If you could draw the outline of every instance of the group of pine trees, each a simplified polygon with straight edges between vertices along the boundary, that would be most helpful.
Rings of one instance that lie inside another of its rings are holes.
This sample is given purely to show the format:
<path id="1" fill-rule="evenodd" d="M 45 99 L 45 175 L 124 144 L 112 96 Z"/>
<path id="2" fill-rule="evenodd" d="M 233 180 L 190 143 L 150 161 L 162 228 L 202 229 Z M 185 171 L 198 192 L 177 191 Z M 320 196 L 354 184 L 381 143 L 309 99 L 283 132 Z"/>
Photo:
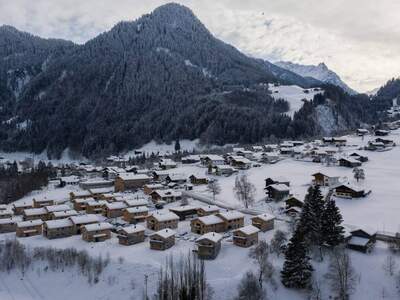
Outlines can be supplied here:
<path id="1" fill-rule="evenodd" d="M 19 171 L 17 162 L 14 161 L 10 166 L 0 166 L 0 204 L 8 204 L 21 198 L 34 190 L 40 189 L 48 184 L 48 179 L 56 176 L 56 170 L 51 163 L 45 164 L 44 162 L 40 161 L 37 166 L 32 167 L 29 171 L 21 172 Z"/>
<path id="2" fill-rule="evenodd" d="M 311 186 L 308 191 L 300 218 L 295 228 L 294 233 L 288 244 L 285 254 L 285 261 L 281 274 L 281 278 L 283 285 L 289 288 L 296 288 L 300 289 L 309 288 L 311 284 L 313 268 L 310 261 L 311 261 L 310 253 L 316 249 L 319 255 L 322 260 L 322 247 L 334 248 L 344 242 L 344 229 L 341 225 L 342 221 L 342 217 L 338 208 L 334 200 L 330 199 L 325 200 L 318 186 Z"/>

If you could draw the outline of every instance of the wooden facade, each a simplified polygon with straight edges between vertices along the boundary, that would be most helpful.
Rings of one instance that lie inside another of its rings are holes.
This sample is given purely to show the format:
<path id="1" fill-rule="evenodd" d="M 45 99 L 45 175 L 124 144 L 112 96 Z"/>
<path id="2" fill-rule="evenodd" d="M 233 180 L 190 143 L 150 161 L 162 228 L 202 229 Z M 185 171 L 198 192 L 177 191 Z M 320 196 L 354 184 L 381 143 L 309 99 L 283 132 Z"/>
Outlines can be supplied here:
<path id="1" fill-rule="evenodd" d="M 243 247 L 249 247 L 258 243 L 258 234 L 260 230 L 256 227 L 252 225 L 250 225 L 237 229 L 233 232 L 233 243 L 238 246 Z"/>
<path id="2" fill-rule="evenodd" d="M 28 237 L 36 235 L 41 235 L 42 233 L 42 229 L 43 221 L 39 219 L 38 220 L 34 220 L 19 222 L 17 223 L 16 232 L 16 236 L 19 237 Z"/>
<path id="3" fill-rule="evenodd" d="M 223 232 L 226 230 L 226 226 L 225 221 L 221 218 L 215 215 L 208 215 L 210 216 L 205 216 L 197 218 L 191 221 L 191 230 L 193 233 L 200 234 L 202 235 L 207 233 L 214 232 L 218 233 Z"/>
<path id="4" fill-rule="evenodd" d="M 139 225 L 132 225 L 130 226 L 121 228 L 118 232 L 118 236 L 119 244 L 128 246 L 129 245 L 133 245 L 139 243 L 144 242 L 145 238 L 145 229 L 143 226 Z"/>
<path id="5" fill-rule="evenodd" d="M 127 173 L 125 174 L 121 174 L 115 178 L 114 186 L 116 192 L 122 192 L 128 190 L 134 190 L 143 187 L 144 185 L 149 183 L 151 178 L 148 176 L 144 174 L 139 174 Z"/>
<path id="6" fill-rule="evenodd" d="M 237 211 L 229 211 L 225 212 L 221 212 L 216 215 L 221 218 L 224 222 L 225 224 L 225 231 L 227 231 L 239 228 L 244 226 L 244 215 L 241 213 Z"/>
<path id="7" fill-rule="evenodd" d="M 173 213 L 171 212 L 157 212 L 147 217 L 146 222 L 147 222 L 147 226 L 150 230 L 159 231 L 163 229 L 169 228 L 172 229 L 176 229 L 178 226 L 179 217 Z"/>
<path id="8" fill-rule="evenodd" d="M 154 250 L 166 250 L 170 248 L 174 245 L 175 245 L 175 233 L 173 230 L 169 229 L 164 229 L 157 232 L 150 236 L 150 248 Z"/>
<path id="9" fill-rule="evenodd" d="M 85 225 L 82 230 L 82 239 L 88 242 L 101 242 L 111 238 L 111 229 L 114 227 L 110 224 L 105 222 L 101 222 L 103 223 L 100 223 Z"/>
<path id="10" fill-rule="evenodd" d="M 43 227 L 43 236 L 47 237 L 49 239 L 68 237 L 73 235 L 73 224 L 70 219 L 60 219 L 58 220 L 52 220 L 44 222 Z"/>
<path id="11" fill-rule="evenodd" d="M 274 229 L 274 225 L 275 217 L 271 215 L 267 214 L 262 214 L 257 216 L 256 216 L 251 219 L 252 221 L 252 225 L 256 227 L 263 232 L 265 232 Z"/>
<path id="12" fill-rule="evenodd" d="M 218 206 L 210 205 L 206 206 L 202 206 L 197 209 L 197 213 L 198 217 L 200 217 L 215 214 L 219 213 L 220 210 Z"/>
<path id="13" fill-rule="evenodd" d="M 17 227 L 17 221 L 14 219 L 11 218 L 7 219 L 0 219 L 0 233 L 2 233 L 15 232 Z"/>
<path id="14" fill-rule="evenodd" d="M 123 212 L 123 220 L 131 224 L 135 224 L 139 222 L 143 222 L 147 219 L 149 209 L 145 206 L 135 206 L 137 207 L 132 207 L 126 208 Z"/>
<path id="15" fill-rule="evenodd" d="M 222 235 L 218 233 L 214 232 L 210 232 L 203 235 L 196 240 L 197 250 L 198 257 L 201 259 L 215 259 L 218 255 L 220 251 L 221 247 Z"/>

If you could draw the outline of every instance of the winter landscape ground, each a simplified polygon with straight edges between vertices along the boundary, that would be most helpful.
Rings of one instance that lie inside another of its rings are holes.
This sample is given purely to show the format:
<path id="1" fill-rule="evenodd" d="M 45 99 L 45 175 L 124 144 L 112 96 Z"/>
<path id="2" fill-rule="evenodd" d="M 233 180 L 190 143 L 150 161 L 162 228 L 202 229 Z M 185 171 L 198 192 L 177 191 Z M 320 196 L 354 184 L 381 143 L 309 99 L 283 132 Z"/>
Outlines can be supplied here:
<path id="1" fill-rule="evenodd" d="M 90 284 L 74 269 L 61 272 L 45 271 L 45 264 L 37 264 L 22 274 L 16 271 L 0 274 L 0 298 L 5 300 L 12 299 L 140 299 L 144 292 L 144 277 L 148 275 L 148 290 L 150 295 L 154 291 L 159 269 L 165 262 L 168 256 L 178 258 L 194 249 L 194 239 L 197 235 L 190 233 L 190 221 L 181 221 L 177 230 L 179 234 L 188 233 L 177 238 L 176 245 L 171 249 L 160 252 L 149 249 L 148 242 L 126 247 L 119 244 L 115 235 L 109 240 L 99 243 L 88 243 L 82 240 L 80 236 L 49 240 L 42 236 L 36 236 L 17 239 L 28 247 L 41 247 L 46 246 L 58 248 L 74 247 L 79 250 L 87 250 L 89 254 L 95 256 L 110 257 L 111 261 L 109 265 L 101 275 L 98 283 Z M 344 223 L 371 228 L 375 230 L 399 232 L 400 226 L 398 214 L 400 210 L 398 180 L 400 173 L 400 147 L 394 147 L 391 151 L 375 152 L 359 150 L 370 138 L 351 135 L 345 136 L 347 144 L 338 155 L 345 156 L 355 151 L 370 158 L 363 166 L 367 178 L 357 185 L 373 192 L 366 197 L 359 199 L 335 199 L 344 217 Z M 288 227 L 287 218 L 278 204 L 265 203 L 264 178 L 284 176 L 290 181 L 290 192 L 302 199 L 311 181 L 311 174 L 318 171 L 335 176 L 339 176 L 343 182 L 354 182 L 352 169 L 335 166 L 328 166 L 300 160 L 289 157 L 275 164 L 268 164 L 242 171 L 256 187 L 256 202 L 253 208 L 261 212 L 267 212 L 277 217 L 276 228 L 287 231 Z M 385 272 L 383 265 L 389 252 L 385 243 L 378 241 L 371 253 L 365 254 L 351 250 L 350 254 L 355 270 L 359 277 L 352 299 L 399 299 L 395 279 Z M 215 261 L 206 261 L 207 278 L 215 293 L 215 299 L 232 299 L 236 294 L 236 288 L 243 275 L 247 270 L 256 268 L 248 257 L 248 249 L 233 246 L 230 237 L 223 239 L 221 252 Z M 50 186 L 34 193 L 18 201 L 30 201 L 33 197 L 55 199 L 59 202 L 68 201 L 70 192 L 81 190 L 77 187 L 58 188 Z M 235 176 L 217 178 L 222 188 L 221 194 L 217 195 L 216 200 L 237 209 L 243 208 L 243 204 L 237 201 L 233 192 Z M 268 299 L 307 299 L 308 294 L 286 289 L 281 285 L 278 271 L 274 274 L 275 284 L 268 287 Z M 325 300 L 333 293 L 324 278 L 327 267 L 327 260 L 321 263 L 313 262 L 316 277 L 321 283 Z M 197 164 L 192 165 L 180 165 L 173 171 L 188 176 L 194 174 L 205 174 L 207 169 Z M 283 257 L 272 256 L 271 260 L 276 270 L 280 270 L 283 262 Z M 400 144 L 400 130 L 395 130 L 387 137 Z M 212 198 L 204 187 L 197 187 L 193 192 Z M 260 234 L 260 239 L 268 241 L 273 237 L 273 231 Z M 0 234 L 1 241 L 15 238 L 15 233 Z M 205 204 L 195 200 L 190 200 L 190 204 L 195 205 Z M 249 223 L 250 215 L 246 215 L 245 223 Z M 167 206 L 178 206 L 179 202 Z"/>

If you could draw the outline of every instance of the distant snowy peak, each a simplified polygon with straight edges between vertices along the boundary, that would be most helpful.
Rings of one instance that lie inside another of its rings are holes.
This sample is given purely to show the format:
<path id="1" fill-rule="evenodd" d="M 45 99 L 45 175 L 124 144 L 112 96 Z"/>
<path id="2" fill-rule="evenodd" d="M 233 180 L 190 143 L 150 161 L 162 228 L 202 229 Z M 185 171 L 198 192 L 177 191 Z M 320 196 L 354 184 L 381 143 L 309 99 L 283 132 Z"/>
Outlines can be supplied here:
<path id="1" fill-rule="evenodd" d="M 321 63 L 316 66 L 314 65 L 304 65 L 288 62 L 281 61 L 274 64 L 297 74 L 304 77 L 311 77 L 326 83 L 332 84 L 340 87 L 344 90 L 350 94 L 357 94 L 357 92 L 349 87 L 346 83 L 344 83 L 338 75 L 327 67 L 325 63 Z"/>

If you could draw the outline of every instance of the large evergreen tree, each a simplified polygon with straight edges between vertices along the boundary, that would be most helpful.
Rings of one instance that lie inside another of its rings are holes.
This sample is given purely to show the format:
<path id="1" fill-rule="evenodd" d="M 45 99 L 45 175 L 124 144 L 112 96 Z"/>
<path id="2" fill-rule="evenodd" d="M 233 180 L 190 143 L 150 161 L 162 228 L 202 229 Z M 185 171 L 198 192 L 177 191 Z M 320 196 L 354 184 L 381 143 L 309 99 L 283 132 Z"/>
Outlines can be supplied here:
<path id="1" fill-rule="evenodd" d="M 327 201 L 325 205 L 325 209 L 323 214 L 323 218 L 322 227 L 323 236 L 327 245 L 333 247 L 338 245 L 342 243 L 344 239 L 344 229 L 341 225 L 343 220 L 339 209 L 336 205 L 335 201 L 332 199 Z"/>
<path id="2" fill-rule="evenodd" d="M 302 231 L 296 228 L 295 232 L 289 242 L 288 247 L 285 253 L 285 260 L 283 268 L 281 272 L 281 280 L 284 286 L 291 288 L 303 289 L 309 287 L 311 283 L 313 269 L 310 263 L 310 259 L 307 253 L 307 249 L 306 244 L 304 239 L 304 235 Z"/>
<path id="3" fill-rule="evenodd" d="M 306 240 L 310 245 L 321 246 L 324 241 L 322 229 L 322 225 L 324 210 L 324 200 L 320 190 L 319 186 L 311 186 L 308 190 L 300 219 L 299 226 L 299 230 L 301 230 L 305 236 Z"/>

